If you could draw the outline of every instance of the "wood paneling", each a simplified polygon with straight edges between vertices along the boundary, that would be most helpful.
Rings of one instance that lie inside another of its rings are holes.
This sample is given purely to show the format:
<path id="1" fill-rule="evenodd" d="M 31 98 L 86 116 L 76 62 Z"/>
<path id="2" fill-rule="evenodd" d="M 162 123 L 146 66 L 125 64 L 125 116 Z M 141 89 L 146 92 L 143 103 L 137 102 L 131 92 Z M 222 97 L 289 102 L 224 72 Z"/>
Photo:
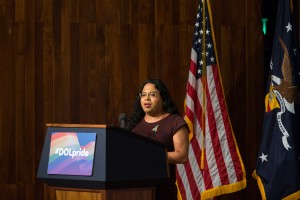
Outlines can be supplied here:
<path id="1" fill-rule="evenodd" d="M 70 200 L 68 199 L 77 200 L 81 200 L 85 199 L 90 200 L 121 200 L 119 199 L 126 200 L 151 200 L 154 198 L 155 194 L 155 188 L 134 188 L 118 189 L 96 190 L 83 189 L 50 187 L 50 191 L 51 199 L 56 200 Z"/>
<path id="2" fill-rule="evenodd" d="M 190 59 L 190 52 L 198 2 L 193 0 L 27 0 L 0 0 L 0 164 L 0 199 L 49 199 L 48 187 L 35 179 L 44 140 L 46 123 L 101 124 L 118 124 L 118 114 L 131 112 L 136 93 L 142 81 L 149 77 L 156 77 L 164 80 L 181 112 L 183 112 L 183 103 Z M 237 193 L 222 196 L 217 199 L 260 199 L 256 183 L 251 176 L 255 166 L 262 124 L 264 83 L 263 78 L 263 53 L 261 25 L 261 2 L 257 0 L 241 0 L 223 1 L 212 0 L 211 5 L 218 56 L 229 113 L 234 131 L 247 172 L 247 188 Z"/>

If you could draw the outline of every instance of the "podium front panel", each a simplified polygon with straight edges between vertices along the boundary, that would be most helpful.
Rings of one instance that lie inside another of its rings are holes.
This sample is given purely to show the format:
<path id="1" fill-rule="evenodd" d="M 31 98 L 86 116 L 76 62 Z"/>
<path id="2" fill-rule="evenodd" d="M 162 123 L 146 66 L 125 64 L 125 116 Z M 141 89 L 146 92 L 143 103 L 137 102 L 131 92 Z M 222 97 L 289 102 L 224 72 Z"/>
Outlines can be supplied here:
<path id="1" fill-rule="evenodd" d="M 114 188 L 137 187 L 145 187 L 154 186 L 163 180 L 168 177 L 168 166 L 166 158 L 166 152 L 165 148 L 162 144 L 140 136 L 120 128 L 116 127 L 109 127 L 103 128 L 82 126 L 78 125 L 73 127 L 69 125 L 65 127 L 60 125 L 58 126 L 51 126 L 47 128 L 45 140 L 37 175 L 37 178 L 51 186 L 77 188 L 92 188 L 99 189 Z M 51 135 L 56 132 L 69 133 L 69 132 L 82 133 L 96 133 L 96 139 L 94 157 L 93 170 L 90 176 L 59 174 L 47 174 L 50 151 Z"/>

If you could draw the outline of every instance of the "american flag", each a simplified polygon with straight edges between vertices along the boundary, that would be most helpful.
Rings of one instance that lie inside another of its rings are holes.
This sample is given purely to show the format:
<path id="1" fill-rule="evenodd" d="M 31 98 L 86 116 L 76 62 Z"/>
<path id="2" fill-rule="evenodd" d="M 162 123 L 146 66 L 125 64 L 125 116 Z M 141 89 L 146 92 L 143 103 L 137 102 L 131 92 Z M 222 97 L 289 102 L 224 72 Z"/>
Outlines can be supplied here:
<path id="1" fill-rule="evenodd" d="M 242 189 L 246 187 L 246 176 L 244 167 L 234 135 L 228 114 L 224 95 L 221 80 L 214 40 L 209 2 L 205 0 L 200 1 L 196 18 L 195 28 L 187 86 L 187 91 L 185 101 L 185 119 L 189 126 L 190 130 L 190 137 L 189 160 L 187 163 L 177 165 L 177 184 L 179 192 L 178 199 L 191 200 L 208 199 L 222 194 L 234 192 Z"/>
<path id="2" fill-rule="evenodd" d="M 256 170 L 253 174 L 257 181 L 261 194 L 263 200 L 280 200 L 278 199 L 293 200 L 300 199 L 300 114 L 299 73 L 300 69 L 297 63 L 297 58 L 299 54 L 298 42 L 296 40 L 296 29 L 293 23 L 292 1 L 288 0 L 278 0 L 277 18 L 274 37 L 270 67 L 269 80 L 267 84 L 265 100 L 265 104 L 264 123 L 261 144 L 257 161 Z"/>

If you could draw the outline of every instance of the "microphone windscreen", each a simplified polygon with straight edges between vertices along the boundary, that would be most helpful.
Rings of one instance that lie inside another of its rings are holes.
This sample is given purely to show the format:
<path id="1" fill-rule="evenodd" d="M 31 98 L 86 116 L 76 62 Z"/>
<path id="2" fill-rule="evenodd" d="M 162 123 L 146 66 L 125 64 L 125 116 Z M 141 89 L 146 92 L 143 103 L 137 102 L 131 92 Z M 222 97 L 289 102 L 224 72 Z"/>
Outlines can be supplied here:
<path id="1" fill-rule="evenodd" d="M 126 120 L 127 117 L 125 113 L 121 113 L 120 115 L 119 113 L 119 121 L 124 120 Z"/>

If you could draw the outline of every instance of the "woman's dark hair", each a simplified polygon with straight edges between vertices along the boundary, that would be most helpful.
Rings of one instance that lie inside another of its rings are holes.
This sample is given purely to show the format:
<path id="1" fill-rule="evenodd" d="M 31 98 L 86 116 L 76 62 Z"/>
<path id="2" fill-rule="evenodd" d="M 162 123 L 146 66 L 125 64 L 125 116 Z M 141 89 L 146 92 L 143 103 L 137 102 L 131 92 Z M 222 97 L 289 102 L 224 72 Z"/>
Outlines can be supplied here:
<path id="1" fill-rule="evenodd" d="M 154 85 L 157 90 L 159 90 L 161 98 L 162 98 L 164 107 L 163 107 L 165 112 L 172 114 L 179 114 L 178 110 L 170 95 L 168 90 L 164 83 L 161 80 L 157 79 L 149 79 L 144 82 L 143 82 L 141 87 L 138 93 L 137 93 L 135 102 L 134 106 L 134 110 L 132 114 L 130 116 L 128 120 L 128 122 L 127 129 L 130 130 L 143 118 L 145 114 L 140 103 L 140 98 L 139 93 L 142 92 L 143 89 L 145 85 L 149 83 Z"/>

